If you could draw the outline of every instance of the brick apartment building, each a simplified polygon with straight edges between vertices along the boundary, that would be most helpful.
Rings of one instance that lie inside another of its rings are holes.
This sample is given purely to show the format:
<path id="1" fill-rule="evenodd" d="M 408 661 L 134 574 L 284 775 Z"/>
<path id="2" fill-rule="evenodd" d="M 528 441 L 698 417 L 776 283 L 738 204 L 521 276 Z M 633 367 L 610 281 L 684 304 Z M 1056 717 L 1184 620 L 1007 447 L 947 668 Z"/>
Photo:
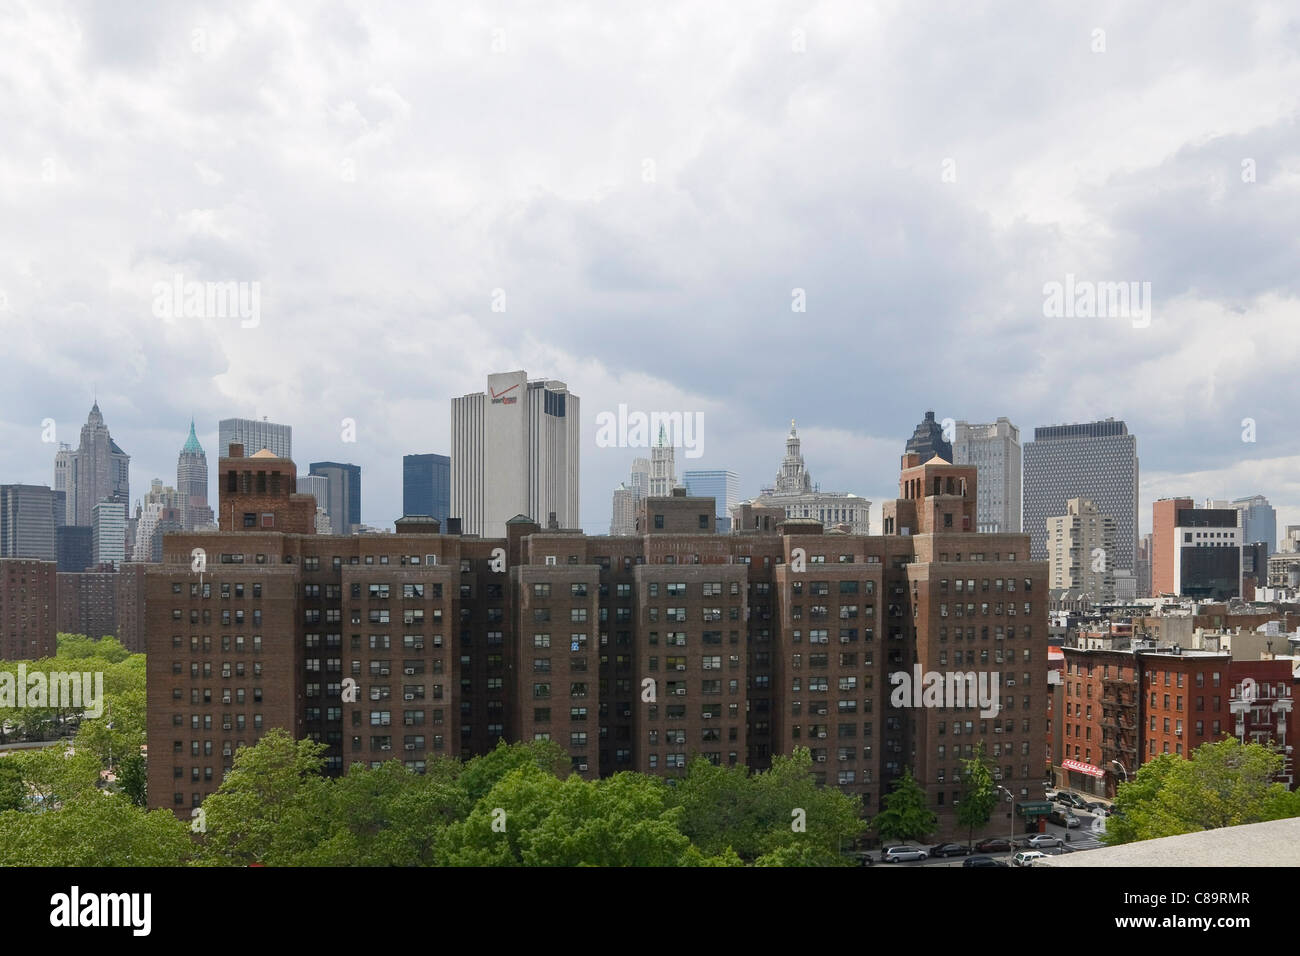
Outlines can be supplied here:
<path id="1" fill-rule="evenodd" d="M 1234 735 L 1249 742 L 1276 742 L 1285 749 L 1286 765 L 1282 779 L 1294 788 L 1291 748 L 1297 729 L 1291 704 L 1294 681 L 1289 660 L 1232 661 L 1231 654 L 1170 647 L 1115 650 L 1063 647 L 1065 657 L 1061 756 L 1105 772 L 1103 777 L 1077 770 L 1057 770 L 1059 781 L 1082 791 L 1113 798 L 1117 784 L 1134 775 L 1141 764 L 1164 752 L 1188 757 L 1200 745 Z"/>
<path id="2" fill-rule="evenodd" d="M 625 770 L 678 774 L 693 756 L 760 769 L 799 745 L 811 748 L 819 780 L 861 795 L 872 814 L 902 768 L 911 767 L 947 830 L 961 792 L 960 763 L 982 742 L 1001 783 L 1022 801 L 1041 799 L 1047 658 L 1047 564 L 1029 561 L 1027 534 L 975 534 L 975 467 L 905 458 L 898 501 L 885 504 L 885 535 L 863 537 L 760 507 L 742 511 L 735 534 L 713 534 L 714 501 L 681 495 L 643 500 L 636 536 L 592 536 L 515 517 L 502 538 L 467 537 L 428 518 L 399 519 L 394 535 L 315 536 L 312 497 L 294 494 L 296 470 L 292 460 L 243 455 L 236 445 L 220 464 L 220 531 L 166 535 L 162 563 L 146 571 L 150 804 L 184 814 L 218 786 L 237 748 L 276 726 L 327 744 L 327 770 L 397 758 L 419 771 L 431 757 L 483 754 L 498 741 L 550 737 L 568 750 L 574 771 L 591 778 Z M 890 674 L 911 673 L 973 672 L 994 680 L 1001 707 L 990 717 L 971 699 L 936 708 L 892 705 Z"/>
<path id="3" fill-rule="evenodd" d="M 0 659 L 35 659 L 55 654 L 57 639 L 57 562 L 20 558 L 0 558 Z"/>

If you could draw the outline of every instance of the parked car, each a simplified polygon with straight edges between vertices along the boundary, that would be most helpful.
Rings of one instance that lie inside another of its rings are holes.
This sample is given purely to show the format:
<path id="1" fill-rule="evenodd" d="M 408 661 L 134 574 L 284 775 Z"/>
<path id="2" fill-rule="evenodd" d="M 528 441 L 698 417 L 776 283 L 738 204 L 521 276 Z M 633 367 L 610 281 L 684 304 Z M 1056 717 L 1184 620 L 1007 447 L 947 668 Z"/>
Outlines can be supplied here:
<path id="1" fill-rule="evenodd" d="M 1028 849 L 1039 849 L 1062 846 L 1063 842 L 1060 838 L 1054 835 L 1045 833 L 1040 833 L 1030 837 L 1022 843 L 1022 846 Z"/>
<path id="2" fill-rule="evenodd" d="M 1099 802 L 1093 802 L 1088 804 L 1088 809 L 1094 814 L 1102 816 L 1110 816 L 1112 809 L 1110 805 Z"/>
<path id="3" fill-rule="evenodd" d="M 994 838 L 977 843 L 975 847 L 976 852 L 983 853 L 1009 852 L 1013 849 L 1010 841 L 1006 839 Z"/>
<path id="4" fill-rule="evenodd" d="M 855 852 L 852 856 L 857 865 L 865 867 L 873 865 L 874 860 L 870 853 L 866 852 Z"/>
<path id="5" fill-rule="evenodd" d="M 1031 850 L 1018 852 L 1013 859 L 1013 865 L 1019 867 L 1025 867 L 1032 866 L 1036 860 L 1046 858 L 1046 854 L 1036 851 Z"/>
<path id="6" fill-rule="evenodd" d="M 1088 803 L 1084 798 L 1077 794 L 1072 792 L 1066 792 L 1061 795 L 1066 796 L 1068 804 L 1073 808 L 1084 810 L 1088 809 Z"/>
<path id="7" fill-rule="evenodd" d="M 928 859 L 929 853 L 926 848 L 902 845 L 886 847 L 882 854 L 881 861 L 887 863 L 895 863 L 903 861 L 922 860 Z"/>
<path id="8" fill-rule="evenodd" d="M 929 855 L 938 858 L 943 858 L 951 856 L 966 856 L 969 852 L 968 848 L 964 845 L 957 843 L 945 843 L 930 848 Z"/>
<path id="9" fill-rule="evenodd" d="M 1005 867 L 1006 864 L 991 857 L 979 855 L 969 857 L 963 861 L 963 867 Z"/>
<path id="10" fill-rule="evenodd" d="M 1045 791 L 1045 795 L 1044 799 L 1048 801 L 1055 801 L 1061 791 L 1055 789 L 1049 788 Z"/>
<path id="11" fill-rule="evenodd" d="M 1055 809 L 1048 816 L 1049 822 L 1068 828 L 1078 828 L 1081 824 L 1080 820 L 1071 810 L 1065 809 Z"/>

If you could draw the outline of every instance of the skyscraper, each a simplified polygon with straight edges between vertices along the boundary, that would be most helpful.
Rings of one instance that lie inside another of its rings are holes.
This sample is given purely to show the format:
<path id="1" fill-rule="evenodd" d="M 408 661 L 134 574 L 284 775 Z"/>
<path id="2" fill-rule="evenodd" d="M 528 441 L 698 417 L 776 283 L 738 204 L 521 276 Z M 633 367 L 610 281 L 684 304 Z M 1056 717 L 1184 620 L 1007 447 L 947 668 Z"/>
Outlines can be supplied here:
<path id="1" fill-rule="evenodd" d="M 716 502 L 717 525 L 719 533 L 727 533 L 730 529 L 730 520 L 731 509 L 738 504 L 738 475 L 730 470 L 693 470 L 684 472 L 683 480 L 689 497 L 713 497 Z"/>
<path id="2" fill-rule="evenodd" d="M 1022 457 L 1019 428 L 1004 417 L 999 417 L 996 422 L 989 424 L 969 424 L 964 421 L 956 422 L 952 451 L 955 464 L 973 464 L 977 466 L 979 495 L 977 517 L 979 531 L 989 533 L 1018 533 L 1021 529 L 1021 479 Z"/>
<path id="3" fill-rule="evenodd" d="M 130 559 L 137 562 L 152 562 L 161 560 L 163 535 L 184 530 L 184 516 L 186 497 L 180 491 L 162 484 L 162 480 L 154 478 L 142 505 L 137 505 L 138 516 Z"/>
<path id="4" fill-rule="evenodd" d="M 610 534 L 616 536 L 636 534 L 636 523 L 642 501 L 649 495 L 651 467 L 649 458 L 637 458 L 633 461 L 628 481 L 620 484 L 613 492 Z"/>
<path id="5" fill-rule="evenodd" d="M 74 473 L 73 459 L 75 454 L 70 445 L 66 443 L 60 443 L 60 448 L 56 455 L 54 490 L 64 492 L 64 500 L 65 514 L 62 524 L 75 524 L 75 485 L 72 477 Z"/>
<path id="6" fill-rule="evenodd" d="M 919 455 L 923 463 L 936 456 L 949 463 L 953 462 L 953 451 L 951 443 L 945 439 L 942 428 L 935 418 L 934 411 L 927 411 L 922 422 L 917 425 L 913 435 L 908 441 L 905 447 L 905 454 L 914 453 Z"/>
<path id="7" fill-rule="evenodd" d="M 649 497 L 669 497 L 677 483 L 675 471 L 675 456 L 674 447 L 667 443 L 665 426 L 661 424 L 656 443 L 651 450 L 649 488 Z"/>
<path id="8" fill-rule="evenodd" d="M 451 460 L 449 456 L 434 454 L 412 454 L 403 456 L 403 515 L 430 515 L 438 520 L 445 531 L 450 509 L 450 480 Z"/>
<path id="9" fill-rule="evenodd" d="M 1114 548 L 1115 524 L 1113 517 L 1099 514 L 1091 500 L 1074 498 L 1068 502 L 1066 515 L 1050 517 L 1047 521 L 1047 547 L 1049 558 L 1049 583 L 1051 588 L 1083 591 L 1095 602 L 1109 602 L 1115 598 L 1115 583 L 1112 560 Z"/>
<path id="10" fill-rule="evenodd" d="M 56 522 L 54 513 L 55 505 L 62 500 L 46 485 L 0 485 L 0 557 L 22 557 L 50 561 L 57 560 Z"/>
<path id="11" fill-rule="evenodd" d="M 580 402 L 564 382 L 553 380 L 528 381 L 524 370 L 488 375 L 487 390 L 451 399 L 451 516 L 461 518 L 463 533 L 504 537 L 506 520 L 523 513 L 546 527 L 552 513 L 560 527 L 575 527 L 579 524 Z"/>
<path id="12" fill-rule="evenodd" d="M 1101 514 L 1112 516 L 1116 522 L 1114 570 L 1134 571 L 1136 563 L 1139 464 L 1135 436 L 1130 435 L 1124 422 L 1110 418 L 1103 421 L 1036 428 L 1034 440 L 1024 445 L 1023 492 L 1023 530 L 1030 535 L 1033 560 L 1047 560 L 1046 519 L 1066 513 L 1067 502 L 1073 497 L 1091 500 Z"/>
<path id="13" fill-rule="evenodd" d="M 205 453 L 197 438 L 193 418 L 190 431 L 178 457 L 176 491 L 180 494 L 182 502 L 182 522 L 185 531 L 214 525 L 213 511 L 208 504 L 208 470 Z"/>
<path id="14" fill-rule="evenodd" d="M 292 459 L 292 426 L 272 423 L 265 419 L 257 420 L 234 418 L 219 421 L 219 436 L 218 457 L 228 455 L 231 444 L 242 444 L 246 455 L 250 456 L 265 448 L 278 458 Z"/>
<path id="15" fill-rule="evenodd" d="M 317 503 L 329 516 L 333 534 L 351 534 L 362 524 L 361 513 L 361 468 L 353 463 L 326 462 L 311 462 L 308 473 L 313 476 L 322 476 L 329 479 L 324 502 L 318 499 Z"/>
<path id="16" fill-rule="evenodd" d="M 80 443 L 76 451 L 69 454 L 67 449 L 61 448 L 56 457 L 56 484 L 59 472 L 63 470 L 67 496 L 67 523 L 88 526 L 93 524 L 94 509 L 104 498 L 116 498 L 122 502 L 124 509 L 129 499 L 129 457 L 112 439 L 96 401 L 81 432 Z"/>
<path id="17" fill-rule="evenodd" d="M 95 504 L 92 512 L 91 523 L 93 527 L 94 561 L 96 565 L 111 563 L 116 571 L 125 560 L 127 513 L 127 503 L 114 498 L 106 498 Z"/>

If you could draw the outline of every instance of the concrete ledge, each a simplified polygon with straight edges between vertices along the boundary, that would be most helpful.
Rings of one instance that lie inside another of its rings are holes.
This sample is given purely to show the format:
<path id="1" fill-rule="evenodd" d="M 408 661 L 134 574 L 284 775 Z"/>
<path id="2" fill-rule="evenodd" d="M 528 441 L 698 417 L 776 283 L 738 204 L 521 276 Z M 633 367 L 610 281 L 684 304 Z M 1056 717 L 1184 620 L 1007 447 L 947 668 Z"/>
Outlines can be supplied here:
<path id="1" fill-rule="evenodd" d="M 1067 867 L 1267 867 L 1300 866 L 1300 817 L 1218 829 L 1048 857 L 1035 862 L 1036 866 Z"/>

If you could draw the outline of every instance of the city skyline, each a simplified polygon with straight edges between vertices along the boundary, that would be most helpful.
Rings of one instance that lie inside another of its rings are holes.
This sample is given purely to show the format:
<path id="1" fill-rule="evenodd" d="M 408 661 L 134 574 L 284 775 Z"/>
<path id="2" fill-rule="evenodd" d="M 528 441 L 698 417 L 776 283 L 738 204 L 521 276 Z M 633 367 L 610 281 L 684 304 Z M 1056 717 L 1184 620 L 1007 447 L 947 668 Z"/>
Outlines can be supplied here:
<path id="1" fill-rule="evenodd" d="M 523 368 L 567 382 L 583 397 L 581 526 L 593 531 L 607 522 L 609 490 L 625 477 L 630 449 L 595 447 L 595 415 L 618 408 L 699 411 L 710 425 L 696 468 L 730 468 L 742 476 L 741 497 L 755 495 L 791 417 L 802 422 L 820 482 L 881 502 L 893 492 L 893 470 L 919 413 L 1033 428 L 1116 417 L 1141 439 L 1140 531 L 1155 498 L 1268 496 L 1282 525 L 1300 523 L 1300 457 L 1288 440 L 1296 358 L 1292 101 L 1300 66 L 1288 52 L 1285 7 L 1208 10 L 1193 31 L 1173 11 L 1107 10 L 1102 51 L 1089 10 L 1025 9 L 1011 31 L 976 7 L 923 23 L 900 10 L 853 9 L 736 21 L 727 11 L 691 11 L 691 30 L 665 26 L 665 43 L 644 45 L 640 31 L 526 21 L 506 6 L 500 24 L 405 9 L 374 20 L 287 10 L 272 23 L 239 6 L 194 49 L 195 14 L 76 11 L 55 5 L 18 14 L 58 55 L 19 44 L 3 68 L 14 89 L 1 108 L 8 128 L 28 130 L 2 166 L 13 227 L 0 260 L 0 323 L 11 336 L 0 394 L 0 474 L 5 482 L 49 484 L 54 445 L 41 441 L 46 418 L 70 444 L 96 396 L 132 459 L 134 486 L 173 475 L 176 434 L 192 415 L 209 455 L 221 454 L 215 422 L 231 415 L 293 423 L 296 460 L 357 461 L 367 472 L 361 512 L 387 526 L 399 512 L 403 454 L 451 449 L 446 403 L 498 369 Z M 1046 315 L 1045 285 L 1080 281 L 1151 283 L 1151 321 Z M 154 293 L 179 281 L 260 283 L 258 316 L 179 315 Z M 482 103 L 515 114 L 522 97 L 588 104 L 581 113 L 524 109 L 507 128 L 482 121 Z M 277 66 L 261 52 L 289 37 L 339 64 L 325 76 L 297 57 Z M 815 372 L 766 343 L 804 327 Z M 987 77 L 989 108 L 977 117 L 959 95 L 972 75 Z M 103 108 L 149 135 L 115 136 L 93 117 Z M 439 58 L 400 42 L 413 35 L 442 36 Z M 895 360 L 941 346 L 961 362 Z M 466 95 L 444 103 L 444 69 L 453 69 Z M 918 66 L 935 47 L 952 52 L 933 76 Z M 228 119 L 227 136 L 207 136 L 207 108 Z M 64 90 L 96 87 L 102 100 L 72 102 Z M 1116 124 L 1146 130 L 1136 139 L 1111 136 Z M 863 380 L 889 401 L 863 400 Z M 77 221 L 75 242 L 53 223 Z M 450 150 L 441 130 L 464 130 Z"/>

